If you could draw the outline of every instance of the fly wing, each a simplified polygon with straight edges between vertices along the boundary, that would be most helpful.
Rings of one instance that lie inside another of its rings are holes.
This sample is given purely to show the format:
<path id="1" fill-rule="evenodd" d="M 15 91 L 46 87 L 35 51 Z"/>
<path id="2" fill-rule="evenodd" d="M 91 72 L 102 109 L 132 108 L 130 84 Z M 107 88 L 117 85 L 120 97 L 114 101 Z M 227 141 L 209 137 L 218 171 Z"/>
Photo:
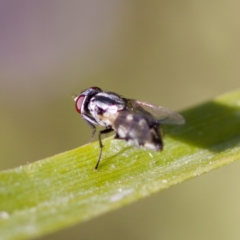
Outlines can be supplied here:
<path id="1" fill-rule="evenodd" d="M 128 103 L 128 107 L 132 108 L 132 110 L 141 111 L 141 108 L 148 112 L 161 124 L 176 124 L 178 125 L 183 124 L 185 123 L 185 119 L 179 114 L 173 111 L 163 107 L 159 106 L 158 106 L 137 100 L 132 99 L 128 99 L 127 101 Z"/>

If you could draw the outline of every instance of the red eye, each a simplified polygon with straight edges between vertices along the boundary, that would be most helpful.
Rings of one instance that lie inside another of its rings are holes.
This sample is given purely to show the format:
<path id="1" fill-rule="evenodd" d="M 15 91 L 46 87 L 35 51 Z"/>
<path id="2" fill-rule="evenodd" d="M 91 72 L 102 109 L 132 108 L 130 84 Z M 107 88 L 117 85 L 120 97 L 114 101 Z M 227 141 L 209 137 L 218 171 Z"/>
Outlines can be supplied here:
<path id="1" fill-rule="evenodd" d="M 76 111 L 80 113 L 81 115 L 81 110 L 85 97 L 85 95 L 79 95 L 79 96 L 75 98 L 75 105 Z"/>
<path id="2" fill-rule="evenodd" d="M 103 91 L 98 87 L 94 87 L 96 86 L 90 88 L 100 92 Z"/>

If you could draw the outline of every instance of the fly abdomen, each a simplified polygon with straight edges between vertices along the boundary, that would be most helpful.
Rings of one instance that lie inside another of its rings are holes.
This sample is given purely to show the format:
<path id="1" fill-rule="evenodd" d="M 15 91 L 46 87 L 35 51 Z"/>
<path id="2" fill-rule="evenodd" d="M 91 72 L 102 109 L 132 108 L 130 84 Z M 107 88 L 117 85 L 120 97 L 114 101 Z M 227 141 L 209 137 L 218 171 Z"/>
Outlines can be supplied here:
<path id="1" fill-rule="evenodd" d="M 127 111 L 120 111 L 118 116 L 116 120 L 115 121 L 114 120 L 113 127 L 117 133 L 116 134 L 115 138 L 118 139 L 126 140 L 130 145 L 137 146 L 137 147 L 142 146 L 149 149 L 157 151 L 162 150 L 163 146 L 161 137 L 158 126 L 156 125 L 154 121 L 156 121 L 151 116 L 145 117 L 139 114 L 136 114 L 130 111 L 125 110 Z"/>
<path id="2" fill-rule="evenodd" d="M 163 144 L 159 129 L 159 126 L 156 126 L 150 129 L 151 135 L 151 141 L 146 141 L 144 145 L 144 147 L 157 151 L 161 151 L 163 148 Z"/>

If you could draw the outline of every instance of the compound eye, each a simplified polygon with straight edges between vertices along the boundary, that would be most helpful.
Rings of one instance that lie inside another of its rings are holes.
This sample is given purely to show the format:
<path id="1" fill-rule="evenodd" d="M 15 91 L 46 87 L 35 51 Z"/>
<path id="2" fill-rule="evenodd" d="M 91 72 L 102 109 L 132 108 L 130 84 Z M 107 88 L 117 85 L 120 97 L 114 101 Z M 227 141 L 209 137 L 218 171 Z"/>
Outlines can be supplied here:
<path id="1" fill-rule="evenodd" d="M 95 87 L 92 87 L 90 88 L 99 92 L 103 91 L 98 87 L 94 86 Z"/>
<path id="2" fill-rule="evenodd" d="M 75 101 L 75 105 L 76 111 L 80 113 L 81 115 L 81 110 L 84 100 L 86 96 L 84 95 L 80 95 L 74 99 Z"/>

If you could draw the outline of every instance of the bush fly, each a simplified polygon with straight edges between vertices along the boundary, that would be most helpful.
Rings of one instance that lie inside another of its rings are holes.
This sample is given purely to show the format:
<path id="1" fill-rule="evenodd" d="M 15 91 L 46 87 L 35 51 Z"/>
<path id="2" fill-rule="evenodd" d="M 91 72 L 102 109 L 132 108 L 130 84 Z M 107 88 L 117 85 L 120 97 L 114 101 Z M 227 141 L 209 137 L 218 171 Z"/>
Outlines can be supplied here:
<path id="1" fill-rule="evenodd" d="M 92 132 L 91 141 L 93 140 L 96 130 L 96 125 L 102 126 L 106 129 L 101 130 L 98 135 L 100 151 L 97 163 L 96 164 L 95 169 L 97 169 L 101 160 L 103 144 L 102 143 L 101 135 L 114 131 L 116 132 L 115 139 L 119 139 L 127 141 L 131 145 L 139 147 L 139 146 L 156 151 L 161 151 L 163 148 L 163 143 L 160 131 L 160 124 L 184 124 L 185 121 L 183 117 L 179 114 L 163 107 L 154 105 L 137 100 L 124 98 L 114 92 L 104 91 L 97 87 L 92 87 L 83 91 L 74 99 L 76 111 L 81 114 L 82 117 L 91 128 Z"/>

